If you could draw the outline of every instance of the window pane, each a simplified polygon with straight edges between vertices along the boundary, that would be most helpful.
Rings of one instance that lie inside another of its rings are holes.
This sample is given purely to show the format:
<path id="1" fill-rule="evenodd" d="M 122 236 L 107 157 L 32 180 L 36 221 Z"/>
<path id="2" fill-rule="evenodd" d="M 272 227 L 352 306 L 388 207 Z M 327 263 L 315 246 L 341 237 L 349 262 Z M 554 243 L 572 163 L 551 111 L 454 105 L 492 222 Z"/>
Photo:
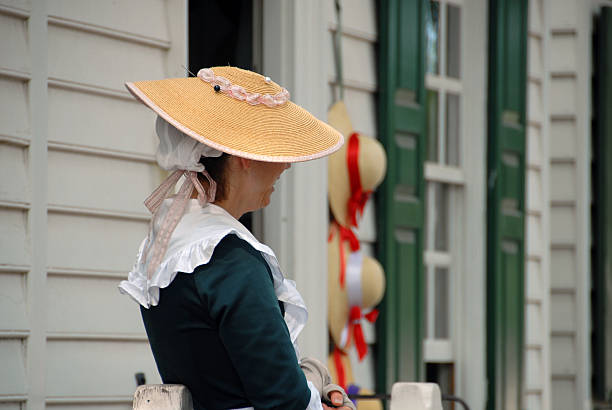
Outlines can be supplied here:
<path id="1" fill-rule="evenodd" d="M 455 394 L 454 363 L 426 363 L 426 382 L 437 383 L 439 386 L 442 394 L 453 395 Z M 458 409 L 464 408 L 460 406 L 454 406 L 454 403 L 449 401 L 443 401 L 442 404 L 443 410 Z"/>
<path id="2" fill-rule="evenodd" d="M 446 94 L 446 161 L 447 165 L 460 166 L 460 100 L 459 95 L 453 94 Z"/>
<path id="3" fill-rule="evenodd" d="M 426 100 L 427 108 L 427 161 L 437 162 L 439 161 L 438 150 L 438 112 L 439 108 L 438 97 L 438 91 L 427 90 L 427 102 Z"/>
<path id="4" fill-rule="evenodd" d="M 433 249 L 433 243 L 429 241 L 436 236 L 431 231 L 433 227 L 434 222 L 432 218 L 435 216 L 435 212 L 432 212 L 433 203 L 435 202 L 434 197 L 434 183 L 427 182 L 425 187 L 426 197 L 426 205 L 424 208 L 424 219 L 425 223 L 424 236 L 424 249 L 429 250 Z"/>
<path id="5" fill-rule="evenodd" d="M 435 183 L 434 204 L 434 230 L 435 234 L 434 243 L 434 249 L 438 251 L 448 251 L 448 186 L 444 184 Z"/>
<path id="6" fill-rule="evenodd" d="M 450 334 L 449 329 L 449 279 L 448 268 L 437 267 L 435 270 L 435 327 L 435 339 L 448 339 Z"/>
<path id="7" fill-rule="evenodd" d="M 461 58 L 460 60 L 461 52 L 460 48 L 461 40 L 460 36 L 461 30 L 461 26 L 460 19 L 461 11 L 459 7 L 451 5 L 447 5 L 447 33 L 446 68 L 446 75 L 449 77 L 460 78 L 460 66 Z"/>
<path id="8" fill-rule="evenodd" d="M 427 40 L 426 59 L 427 71 L 428 73 L 437 74 L 439 71 L 439 5 L 437 1 L 430 1 L 426 11 L 426 34 Z"/>
<path id="9" fill-rule="evenodd" d="M 431 266 L 425 266 L 424 283 L 424 304 L 425 314 L 424 318 L 425 336 L 426 339 L 431 337 L 432 329 L 430 329 L 430 319 L 434 313 L 431 310 L 429 306 L 429 296 L 428 298 L 429 290 L 429 286 L 431 286 L 430 279 L 431 272 L 432 268 Z"/>

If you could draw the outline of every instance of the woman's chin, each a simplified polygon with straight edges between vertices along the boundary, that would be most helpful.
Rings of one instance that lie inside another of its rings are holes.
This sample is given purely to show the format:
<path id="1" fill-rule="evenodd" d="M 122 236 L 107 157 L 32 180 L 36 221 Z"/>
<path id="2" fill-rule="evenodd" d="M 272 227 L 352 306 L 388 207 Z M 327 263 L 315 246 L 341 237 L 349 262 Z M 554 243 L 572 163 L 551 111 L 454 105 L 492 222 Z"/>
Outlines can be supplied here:
<path id="1" fill-rule="evenodd" d="M 267 207 L 270 203 L 271 199 L 271 195 L 274 190 L 274 188 L 272 188 L 269 192 L 264 195 L 260 203 L 261 204 L 260 208 L 263 208 Z"/>

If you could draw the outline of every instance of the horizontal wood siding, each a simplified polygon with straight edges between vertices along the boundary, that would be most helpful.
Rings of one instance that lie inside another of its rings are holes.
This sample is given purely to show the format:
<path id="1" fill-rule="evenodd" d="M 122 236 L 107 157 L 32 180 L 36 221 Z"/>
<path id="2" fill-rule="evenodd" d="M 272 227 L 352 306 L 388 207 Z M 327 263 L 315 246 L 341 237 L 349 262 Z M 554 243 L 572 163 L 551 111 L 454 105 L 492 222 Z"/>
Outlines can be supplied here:
<path id="1" fill-rule="evenodd" d="M 56 0 L 40 2 L 0 0 L 0 149 L 0 265 L 0 358 L 4 371 L 0 373 L 0 408 L 64 408 L 129 409 L 136 385 L 134 373 L 144 372 L 149 383 L 160 382 L 136 304 L 117 290 L 118 281 L 126 277 L 150 221 L 142 201 L 163 176 L 155 164 L 154 114 L 130 97 L 122 84 L 126 81 L 182 76 L 180 65 L 185 63 L 185 2 L 181 0 L 142 0 L 123 2 Z"/>
<path id="2" fill-rule="evenodd" d="M 30 3 L 26 1 L 0 3 L 0 96 L 0 171 L 3 176 L 0 180 L 0 313 L 0 360 L 3 370 L 0 374 L 0 407 L 19 410 L 28 398 L 29 384 L 26 349 L 30 333 L 30 323 L 33 315 L 29 314 L 27 281 L 32 257 L 31 237 L 28 224 L 28 214 L 31 201 L 30 169 L 28 161 L 31 142 L 30 87 L 31 70 L 29 28 Z"/>
<path id="3" fill-rule="evenodd" d="M 585 372 L 588 367 L 588 292 L 590 281 L 588 271 L 589 178 L 590 114 L 587 101 L 590 85 L 590 9 L 584 2 L 577 0 L 549 1 L 545 5 L 550 14 L 550 23 L 547 29 L 550 36 L 550 60 L 545 72 L 550 83 L 549 94 L 550 158 L 550 195 L 549 199 L 550 215 L 550 346 L 551 408 L 557 410 L 584 409 L 589 395 L 588 376 Z"/>
<path id="4" fill-rule="evenodd" d="M 545 0 L 529 0 L 528 55 L 528 112 L 527 143 L 527 240 L 525 268 L 525 312 L 526 318 L 524 407 L 533 410 L 550 410 L 550 372 L 549 305 L 550 299 L 548 293 L 550 278 L 549 223 L 550 211 L 548 207 L 549 187 L 548 182 L 550 166 L 548 160 L 550 145 L 549 129 L 547 120 L 548 106 L 548 98 L 547 91 L 549 83 L 545 73 L 549 60 L 549 39 L 546 28 L 548 20 Z"/>

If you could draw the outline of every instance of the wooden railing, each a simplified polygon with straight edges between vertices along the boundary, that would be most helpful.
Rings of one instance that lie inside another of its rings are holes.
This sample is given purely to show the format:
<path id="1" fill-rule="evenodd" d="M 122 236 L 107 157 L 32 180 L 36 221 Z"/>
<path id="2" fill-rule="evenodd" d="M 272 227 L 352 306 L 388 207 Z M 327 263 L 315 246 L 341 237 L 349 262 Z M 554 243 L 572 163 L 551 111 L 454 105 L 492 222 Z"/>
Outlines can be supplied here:
<path id="1" fill-rule="evenodd" d="M 192 398 L 188 389 L 182 385 L 177 385 L 163 384 L 161 385 L 145 385 L 139 386 L 134 395 L 133 410 L 193 410 Z M 390 400 L 390 410 L 442 410 L 441 402 L 442 398 L 438 385 L 433 383 L 394 383 L 390 397 L 385 395 L 384 399 Z M 454 397 L 445 396 L 446 400 L 458 401 L 468 409 L 467 405 L 461 400 Z M 369 397 L 361 397 L 365 399 Z"/>

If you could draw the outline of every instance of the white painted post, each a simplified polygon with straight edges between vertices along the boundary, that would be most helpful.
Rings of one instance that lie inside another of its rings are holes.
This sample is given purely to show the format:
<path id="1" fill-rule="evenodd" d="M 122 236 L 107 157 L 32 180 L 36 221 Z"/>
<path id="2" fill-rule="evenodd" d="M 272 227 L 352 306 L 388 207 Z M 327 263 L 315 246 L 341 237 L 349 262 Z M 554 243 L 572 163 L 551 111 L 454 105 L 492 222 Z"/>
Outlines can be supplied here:
<path id="1" fill-rule="evenodd" d="M 138 387 L 134 395 L 133 410 L 193 410 L 192 398 L 190 392 L 184 385 L 170 384 L 142 385 Z"/>
<path id="2" fill-rule="evenodd" d="M 277 192 L 272 197 L 270 205 L 263 210 L 263 239 L 275 252 L 286 275 L 295 280 L 309 310 L 308 324 L 300 336 L 299 341 L 302 355 L 316 358 L 324 362 L 327 358 L 328 341 L 327 318 L 327 166 L 326 160 L 319 160 L 308 163 L 296 164 L 280 178 Z M 300 1 L 264 0 L 263 5 L 263 73 L 290 90 L 293 102 L 302 106 L 321 119 L 326 119 L 328 80 L 326 73 L 328 54 L 320 49 L 329 43 L 324 4 L 323 0 Z"/>
<path id="3" fill-rule="evenodd" d="M 438 385 L 434 383 L 409 383 L 395 383 L 392 388 L 390 410 L 442 410 L 441 395 Z"/>

